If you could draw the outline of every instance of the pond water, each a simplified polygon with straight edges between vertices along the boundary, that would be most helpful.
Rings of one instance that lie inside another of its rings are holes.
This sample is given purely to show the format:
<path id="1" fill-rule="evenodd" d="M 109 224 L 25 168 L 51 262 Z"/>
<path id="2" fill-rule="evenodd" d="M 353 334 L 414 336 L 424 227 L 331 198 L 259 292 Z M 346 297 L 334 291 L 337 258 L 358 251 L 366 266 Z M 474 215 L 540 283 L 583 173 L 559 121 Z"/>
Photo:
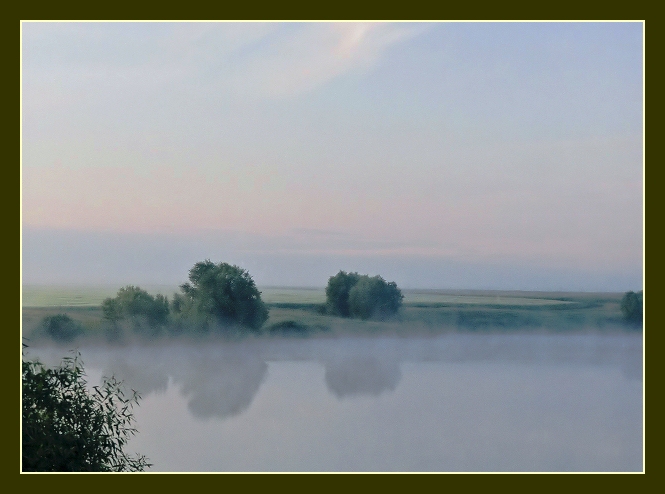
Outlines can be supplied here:
<path id="1" fill-rule="evenodd" d="M 102 375 L 114 374 L 143 395 L 140 406 L 134 410 L 139 434 L 130 441 L 131 450 L 145 454 L 154 465 L 149 471 L 641 471 L 643 467 L 642 334 L 451 334 L 434 337 L 362 337 L 295 339 L 268 338 L 236 342 L 164 343 L 118 347 L 86 346 L 79 347 L 91 385 L 98 383 Z M 29 347 L 27 355 L 52 366 L 68 353 L 62 347 Z"/>

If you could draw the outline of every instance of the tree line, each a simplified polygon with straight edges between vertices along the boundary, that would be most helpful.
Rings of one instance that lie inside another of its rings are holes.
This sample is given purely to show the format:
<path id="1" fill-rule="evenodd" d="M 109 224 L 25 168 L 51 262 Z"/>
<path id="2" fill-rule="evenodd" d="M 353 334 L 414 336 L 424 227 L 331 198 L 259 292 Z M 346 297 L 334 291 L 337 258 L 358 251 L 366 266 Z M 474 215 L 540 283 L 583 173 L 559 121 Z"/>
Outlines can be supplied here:
<path id="1" fill-rule="evenodd" d="M 127 328 L 139 334 L 155 336 L 164 331 L 172 334 L 201 333 L 233 329 L 258 334 L 269 316 L 269 309 L 250 274 L 238 266 L 222 262 L 215 263 L 208 259 L 197 263 L 189 270 L 188 281 L 179 287 L 180 291 L 174 294 L 171 300 L 160 294 L 154 296 L 138 286 L 130 285 L 121 288 L 115 296 L 104 299 L 101 306 L 103 318 L 106 323 L 105 331 L 108 339 L 120 339 Z M 395 283 L 386 281 L 380 276 L 362 275 L 356 272 L 341 271 L 329 278 L 326 288 L 326 302 L 319 308 L 321 313 L 339 317 L 367 319 L 373 318 L 382 320 L 396 314 L 402 305 L 403 295 Z M 40 332 L 58 341 L 71 341 L 84 332 L 83 327 L 65 313 L 44 318 Z"/>
<path id="2" fill-rule="evenodd" d="M 237 331 L 241 333 L 259 334 L 269 315 L 269 309 L 250 274 L 240 267 L 223 262 L 215 263 L 207 259 L 197 263 L 189 270 L 187 283 L 180 285 L 180 291 L 174 294 L 171 300 L 160 294 L 154 296 L 138 286 L 130 285 L 121 288 L 115 296 L 104 300 L 101 307 L 105 323 L 104 332 L 109 340 L 120 339 L 127 330 L 147 336 L 155 336 L 164 332 L 174 335 Z M 380 276 L 373 276 L 340 270 L 337 274 L 329 277 L 325 290 L 326 300 L 317 312 L 337 317 L 382 320 L 393 316 L 400 311 L 404 297 L 395 282 L 389 282 Z M 68 342 L 83 334 L 85 329 L 66 314 L 57 314 L 43 319 L 39 332 L 57 341 Z M 643 324 L 643 291 L 625 293 L 619 304 L 624 321 L 631 325 Z M 302 334 L 308 331 L 308 327 L 295 321 L 283 321 L 270 327 L 268 332 Z"/>

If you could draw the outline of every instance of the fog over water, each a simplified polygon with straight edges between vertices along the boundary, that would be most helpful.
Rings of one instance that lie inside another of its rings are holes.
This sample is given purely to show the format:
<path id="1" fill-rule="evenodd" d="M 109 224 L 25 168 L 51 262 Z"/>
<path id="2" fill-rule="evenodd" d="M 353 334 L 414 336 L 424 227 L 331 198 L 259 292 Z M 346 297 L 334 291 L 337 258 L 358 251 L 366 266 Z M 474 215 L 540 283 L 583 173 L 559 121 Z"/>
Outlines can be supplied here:
<path id="1" fill-rule="evenodd" d="M 90 384 L 112 373 L 144 397 L 136 411 L 138 434 L 129 445 L 150 458 L 154 471 L 641 471 L 642 462 L 642 334 L 454 334 L 432 337 L 263 338 L 229 342 L 167 342 L 119 347 L 80 346 Z M 67 353 L 64 348 L 32 346 L 27 354 L 53 366 Z"/>

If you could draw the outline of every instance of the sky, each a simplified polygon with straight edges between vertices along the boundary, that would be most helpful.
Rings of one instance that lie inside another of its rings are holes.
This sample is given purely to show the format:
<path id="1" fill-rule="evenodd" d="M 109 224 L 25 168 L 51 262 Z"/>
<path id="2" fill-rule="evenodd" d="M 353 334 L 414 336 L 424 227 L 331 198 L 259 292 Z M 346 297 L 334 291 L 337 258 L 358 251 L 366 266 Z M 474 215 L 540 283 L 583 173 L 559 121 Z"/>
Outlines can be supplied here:
<path id="1" fill-rule="evenodd" d="M 23 22 L 22 27 L 22 271 L 23 284 L 179 284 L 196 261 L 207 259 L 243 266 L 260 286 L 323 286 L 339 269 L 381 276 L 405 288 L 616 291 L 639 290 L 643 284 L 643 23 L 606 23 L 199 23 L 75 23 Z"/>

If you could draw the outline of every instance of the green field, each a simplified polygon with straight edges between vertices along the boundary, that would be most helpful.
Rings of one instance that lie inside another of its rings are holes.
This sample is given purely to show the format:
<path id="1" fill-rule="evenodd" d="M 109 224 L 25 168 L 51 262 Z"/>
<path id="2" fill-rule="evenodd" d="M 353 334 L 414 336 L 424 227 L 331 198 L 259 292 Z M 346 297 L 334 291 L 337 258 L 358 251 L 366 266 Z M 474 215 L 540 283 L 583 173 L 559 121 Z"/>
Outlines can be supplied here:
<path id="1" fill-rule="evenodd" d="M 569 303 L 568 298 L 608 297 L 620 296 L 620 294 L 593 294 L 504 291 L 488 291 L 420 290 L 403 290 L 405 304 L 453 304 L 542 306 Z M 99 306 L 105 298 L 115 296 L 121 285 L 93 285 L 89 286 L 71 285 L 52 286 L 26 285 L 22 291 L 22 307 L 88 307 Z M 266 303 L 313 304 L 325 302 L 325 288 L 261 287 L 262 298 Z M 180 291 L 177 285 L 146 285 L 141 287 L 153 295 L 159 293 L 170 297 L 175 292 Z"/>
<path id="2" fill-rule="evenodd" d="M 404 297 L 403 306 L 398 315 L 386 321 L 347 319 L 324 314 L 320 309 L 325 300 L 325 289 L 318 288 L 261 287 L 262 297 L 270 309 L 269 318 L 263 327 L 264 332 L 269 333 L 271 329 L 294 334 L 391 334 L 402 335 L 456 331 L 561 331 L 590 330 L 611 331 L 636 329 L 623 323 L 620 310 L 621 293 L 586 293 L 448 290 L 403 290 Z M 90 337 L 101 337 L 104 326 L 100 305 L 104 298 L 115 296 L 119 286 L 33 286 L 23 287 L 22 308 L 23 336 L 37 336 L 34 332 L 46 316 L 65 313 L 82 325 Z M 170 297 L 179 288 L 166 285 L 142 286 L 151 294 L 161 293 Z"/>
<path id="3" fill-rule="evenodd" d="M 22 292 L 22 304 L 23 308 L 32 307 L 88 307 L 99 306 L 105 298 L 115 296 L 118 290 L 123 285 L 93 285 L 89 286 L 73 285 L 48 286 L 32 285 L 24 285 Z M 262 299 L 267 303 L 323 303 L 325 299 L 325 289 L 319 288 L 261 287 Z M 146 291 L 153 295 L 160 293 L 170 298 L 175 292 L 179 292 L 179 287 L 175 285 L 140 285 Z"/>
<path id="4" fill-rule="evenodd" d="M 88 286 L 76 285 L 43 286 L 39 285 L 24 285 L 22 291 L 22 307 L 92 307 L 99 306 L 105 298 L 115 296 L 118 290 L 123 285 L 92 285 Z M 178 291 L 178 287 L 174 285 L 149 285 L 141 287 L 153 294 L 161 293 L 170 297 L 174 292 Z"/>

